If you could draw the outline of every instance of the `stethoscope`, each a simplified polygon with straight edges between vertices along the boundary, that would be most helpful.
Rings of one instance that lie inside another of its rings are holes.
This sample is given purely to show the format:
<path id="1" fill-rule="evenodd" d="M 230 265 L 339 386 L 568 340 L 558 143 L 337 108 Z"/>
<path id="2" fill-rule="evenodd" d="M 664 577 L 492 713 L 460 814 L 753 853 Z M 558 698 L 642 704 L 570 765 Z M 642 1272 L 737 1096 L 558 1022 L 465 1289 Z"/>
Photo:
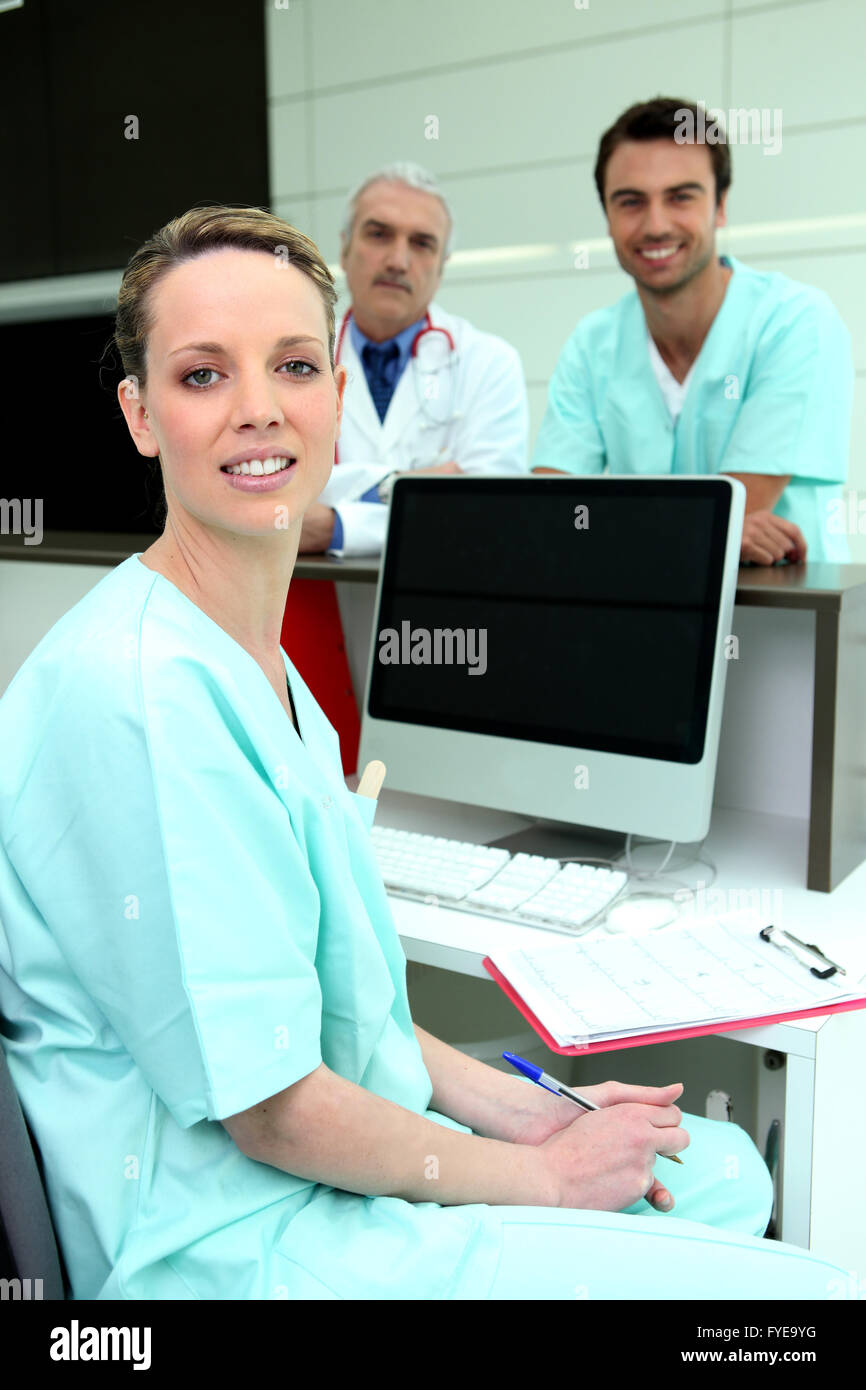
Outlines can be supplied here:
<path id="1" fill-rule="evenodd" d="M 428 309 L 425 313 L 425 323 L 415 336 L 410 349 L 410 361 L 418 407 L 424 422 L 421 428 L 442 428 L 461 418 L 460 413 L 453 412 L 444 416 L 433 413 L 429 408 L 431 397 L 438 399 L 438 389 L 435 394 L 419 390 L 419 376 L 424 375 L 435 380 L 442 369 L 442 363 L 436 366 L 430 364 L 428 352 L 428 364 L 425 368 L 419 359 L 419 343 L 428 335 L 441 334 L 446 341 L 447 365 L 449 376 L 449 394 L 453 405 L 455 385 L 455 373 L 458 357 L 457 351 L 452 335 L 446 328 L 432 324 Z M 352 311 L 350 306 L 345 314 L 340 327 L 335 350 L 335 365 L 339 364 L 344 339 Z M 339 460 L 335 446 L 335 463 Z"/>

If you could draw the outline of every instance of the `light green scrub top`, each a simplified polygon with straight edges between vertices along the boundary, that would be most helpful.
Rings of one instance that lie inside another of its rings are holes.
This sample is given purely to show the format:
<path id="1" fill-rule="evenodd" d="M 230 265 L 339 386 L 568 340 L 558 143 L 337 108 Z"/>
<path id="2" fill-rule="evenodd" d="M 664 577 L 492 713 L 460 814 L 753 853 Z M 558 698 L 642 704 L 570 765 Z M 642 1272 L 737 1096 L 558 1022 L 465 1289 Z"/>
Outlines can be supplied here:
<path id="1" fill-rule="evenodd" d="M 351 1194 L 245 1157 L 219 1121 L 282 1091 L 323 1063 L 355 1084 L 457 1131 L 467 1128 L 428 1109 L 433 1090 L 409 1016 L 404 956 L 369 839 L 376 803 L 345 788 L 337 735 L 284 653 L 301 737 L 254 659 L 176 587 L 133 555 L 108 575 L 55 625 L 20 669 L 0 703 L 0 1027 L 12 1077 L 43 1156 L 49 1201 L 76 1299 L 485 1298 L 501 1251 L 501 1226 L 486 1204 L 445 1207 L 425 1202 Z"/>
<path id="2" fill-rule="evenodd" d="M 674 425 L 650 363 L 646 319 L 636 291 L 581 320 L 563 349 L 549 387 L 548 402 L 531 463 L 575 474 L 689 474 L 748 473 L 792 476 L 773 511 L 797 524 L 806 538 L 809 561 L 849 561 L 841 483 L 848 477 L 853 380 L 850 335 L 827 295 L 776 272 L 756 272 L 729 255 L 720 259 L 733 269 L 724 298 L 693 367 L 681 414 Z"/>

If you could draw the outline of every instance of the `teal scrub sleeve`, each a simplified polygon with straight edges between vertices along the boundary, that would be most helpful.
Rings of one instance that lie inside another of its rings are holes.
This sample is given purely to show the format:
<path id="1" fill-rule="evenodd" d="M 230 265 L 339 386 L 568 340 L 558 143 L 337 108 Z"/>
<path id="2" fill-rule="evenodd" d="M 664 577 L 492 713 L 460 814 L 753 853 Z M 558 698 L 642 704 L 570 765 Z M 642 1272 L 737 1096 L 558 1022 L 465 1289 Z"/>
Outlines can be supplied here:
<path id="1" fill-rule="evenodd" d="M 854 376 L 849 333 L 829 299 L 819 291 L 812 291 L 785 302 L 769 320 L 757 344 L 747 382 L 739 384 L 744 396 L 739 414 L 719 467 L 719 472 L 790 475 L 801 482 L 832 484 L 845 482 L 848 472 Z"/>
<path id="2" fill-rule="evenodd" d="M 181 1127 L 234 1115 L 291 1085 L 320 1065 L 322 997 L 315 964 L 320 898 L 285 805 L 255 755 L 228 701 L 202 665 L 191 659 L 152 665 L 141 687 L 137 660 L 119 654 L 113 668 L 83 664 L 60 688 L 45 720 L 38 749 L 15 809 L 6 850 L 20 880 L 94 1006 L 103 1048 L 128 1052 Z"/>
<path id="3" fill-rule="evenodd" d="M 579 475 L 601 474 L 607 462 L 602 433 L 598 422 L 592 373 L 577 328 L 562 351 L 549 386 L 547 406 L 534 447 L 531 468 L 545 467 Z"/>

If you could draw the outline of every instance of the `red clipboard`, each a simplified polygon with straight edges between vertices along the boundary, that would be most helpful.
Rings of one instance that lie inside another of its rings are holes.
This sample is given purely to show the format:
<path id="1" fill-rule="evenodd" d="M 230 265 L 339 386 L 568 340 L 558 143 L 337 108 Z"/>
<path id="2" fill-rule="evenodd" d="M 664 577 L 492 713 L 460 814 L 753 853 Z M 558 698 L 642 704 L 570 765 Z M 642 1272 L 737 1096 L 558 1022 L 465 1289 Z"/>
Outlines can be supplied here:
<path id="1" fill-rule="evenodd" d="M 832 1004 L 816 1006 L 801 1010 L 756 1018 L 732 1020 L 602 1041 L 580 1046 L 564 1047 L 560 1046 L 489 958 L 485 957 L 482 962 L 484 967 L 550 1050 L 560 1055 L 581 1056 L 612 1050 L 617 1050 L 759 1026 L 846 1011 L 866 1008 L 866 997 Z"/>

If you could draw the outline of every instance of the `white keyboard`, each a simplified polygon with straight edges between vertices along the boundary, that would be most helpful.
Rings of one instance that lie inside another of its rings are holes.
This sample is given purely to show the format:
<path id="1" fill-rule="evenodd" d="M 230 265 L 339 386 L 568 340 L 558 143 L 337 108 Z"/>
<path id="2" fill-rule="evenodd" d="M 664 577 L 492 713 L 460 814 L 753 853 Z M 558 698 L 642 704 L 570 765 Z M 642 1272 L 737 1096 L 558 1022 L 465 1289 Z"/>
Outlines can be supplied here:
<path id="1" fill-rule="evenodd" d="M 373 826 L 371 840 L 386 888 L 393 894 L 423 901 L 436 900 L 441 906 L 491 916 L 521 924 L 568 932 L 580 930 L 624 891 L 628 876 L 625 872 L 571 861 L 562 866 L 558 859 L 521 853 L 404 830 Z"/>

